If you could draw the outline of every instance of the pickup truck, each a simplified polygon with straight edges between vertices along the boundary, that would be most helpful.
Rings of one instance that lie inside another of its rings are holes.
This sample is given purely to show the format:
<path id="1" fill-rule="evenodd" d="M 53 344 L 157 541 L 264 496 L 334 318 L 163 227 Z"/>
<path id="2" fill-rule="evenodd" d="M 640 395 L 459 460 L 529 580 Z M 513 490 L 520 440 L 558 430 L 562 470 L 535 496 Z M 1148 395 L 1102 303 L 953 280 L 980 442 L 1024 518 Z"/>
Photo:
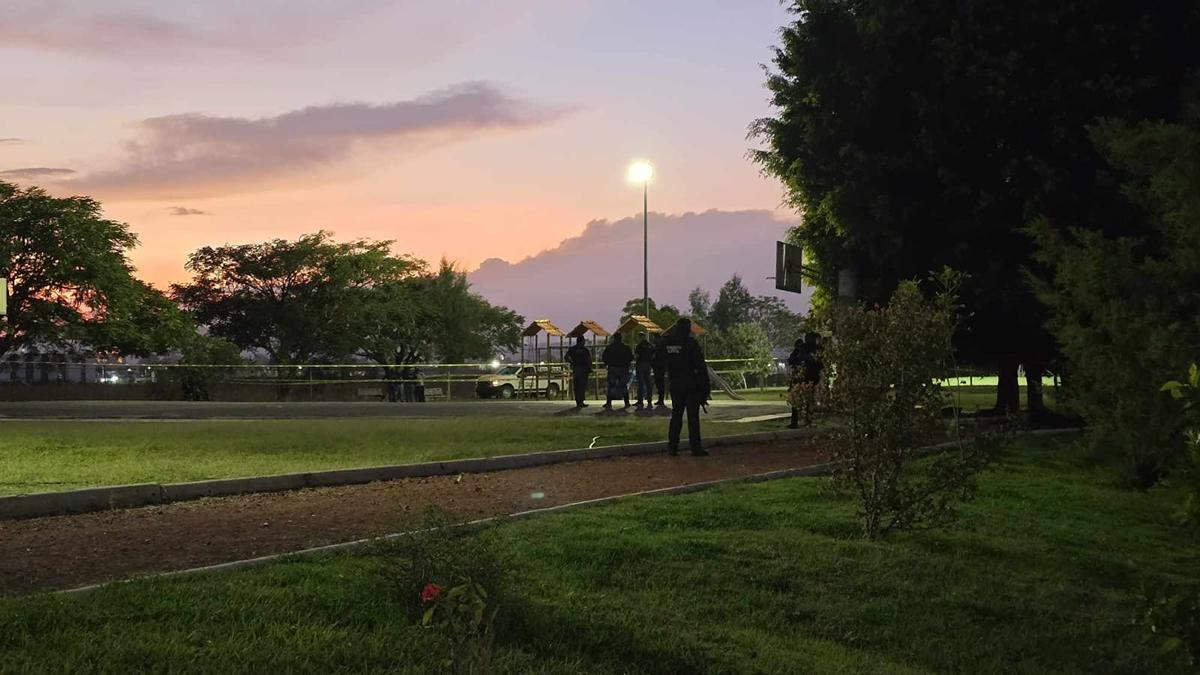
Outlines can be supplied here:
<path id="1" fill-rule="evenodd" d="M 570 371 L 562 364 L 551 364 L 533 365 L 506 365 L 494 373 L 482 375 L 477 379 L 476 394 L 479 398 L 492 398 L 511 399 L 519 396 L 530 397 L 558 398 L 569 389 Z"/>

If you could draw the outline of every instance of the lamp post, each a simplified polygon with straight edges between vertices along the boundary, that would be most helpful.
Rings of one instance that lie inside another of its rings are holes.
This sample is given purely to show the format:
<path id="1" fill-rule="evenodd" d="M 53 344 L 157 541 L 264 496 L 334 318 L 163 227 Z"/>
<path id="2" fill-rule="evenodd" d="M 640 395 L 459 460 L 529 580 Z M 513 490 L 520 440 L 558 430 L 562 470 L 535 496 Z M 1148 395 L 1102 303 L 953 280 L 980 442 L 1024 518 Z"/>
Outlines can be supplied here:
<path id="1" fill-rule="evenodd" d="M 650 311 L 648 289 L 648 182 L 653 176 L 653 167 L 648 161 L 636 161 L 629 168 L 628 177 L 631 182 L 642 184 L 643 190 L 643 286 L 644 315 L 649 319 Z"/>

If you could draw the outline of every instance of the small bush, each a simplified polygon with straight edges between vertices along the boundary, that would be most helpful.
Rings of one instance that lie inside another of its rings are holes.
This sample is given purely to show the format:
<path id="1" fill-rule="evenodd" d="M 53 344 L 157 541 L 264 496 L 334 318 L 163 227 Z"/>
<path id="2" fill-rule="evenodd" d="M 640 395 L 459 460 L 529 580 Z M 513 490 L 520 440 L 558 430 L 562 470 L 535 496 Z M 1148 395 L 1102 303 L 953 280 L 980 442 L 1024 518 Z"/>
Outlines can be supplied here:
<path id="1" fill-rule="evenodd" d="M 1200 588 L 1181 588 L 1170 585 L 1164 585 L 1144 594 L 1144 604 L 1139 620 L 1150 632 L 1164 653 L 1177 655 L 1188 666 L 1200 665 Z"/>
<path id="2" fill-rule="evenodd" d="M 468 534 L 455 527 L 449 518 L 431 513 L 418 533 L 386 545 L 378 551 L 385 559 L 384 572 L 388 584 L 399 596 L 411 619 L 428 628 L 437 635 L 444 651 L 443 666 L 447 672 L 476 675 L 491 672 L 495 623 L 504 589 L 503 566 L 488 533 Z"/>
<path id="3" fill-rule="evenodd" d="M 1181 403 L 1185 422 L 1182 431 L 1187 448 L 1174 473 L 1176 481 L 1184 485 L 1188 491 L 1186 499 L 1178 515 L 1180 522 L 1192 525 L 1200 525 L 1200 368 L 1194 362 L 1190 367 L 1186 381 L 1170 381 L 1162 386 L 1162 390 L 1170 393 L 1173 399 Z"/>
<path id="4" fill-rule="evenodd" d="M 915 282 L 902 283 L 886 306 L 871 308 L 859 306 L 829 309 L 829 324 L 834 336 L 824 354 L 834 370 L 830 395 L 831 408 L 843 423 L 837 427 L 828 457 L 840 466 L 832 476 L 835 488 L 858 499 L 864 535 L 874 540 L 896 529 L 941 525 L 953 516 L 953 504 L 974 496 L 973 476 L 986 464 L 989 453 L 983 444 L 959 445 L 936 454 L 916 470 L 911 464 L 917 449 L 946 436 L 942 418 L 943 392 L 937 380 L 952 369 L 951 339 L 956 325 L 955 275 L 947 273 L 942 276 L 945 290 L 931 299 L 924 298 Z"/>

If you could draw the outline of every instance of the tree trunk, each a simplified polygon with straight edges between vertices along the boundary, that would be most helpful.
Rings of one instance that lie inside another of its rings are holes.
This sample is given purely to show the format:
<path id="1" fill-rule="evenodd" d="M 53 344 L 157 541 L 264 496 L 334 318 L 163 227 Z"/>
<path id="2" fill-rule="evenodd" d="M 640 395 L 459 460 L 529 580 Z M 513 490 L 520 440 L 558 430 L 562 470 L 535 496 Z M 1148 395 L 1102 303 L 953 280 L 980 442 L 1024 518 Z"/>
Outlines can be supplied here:
<path id="1" fill-rule="evenodd" d="M 1045 366 L 1039 362 L 1025 363 L 1027 394 L 1027 406 L 1031 415 L 1036 416 L 1046 412 L 1044 400 L 1042 379 L 1045 373 Z"/>
<path id="2" fill-rule="evenodd" d="M 1015 355 L 1009 354 L 1000 355 L 998 364 L 999 368 L 999 374 L 997 388 L 997 399 L 993 412 L 1000 414 L 1014 414 L 1019 412 L 1020 405 L 1019 394 L 1018 371 L 1019 362 Z"/>

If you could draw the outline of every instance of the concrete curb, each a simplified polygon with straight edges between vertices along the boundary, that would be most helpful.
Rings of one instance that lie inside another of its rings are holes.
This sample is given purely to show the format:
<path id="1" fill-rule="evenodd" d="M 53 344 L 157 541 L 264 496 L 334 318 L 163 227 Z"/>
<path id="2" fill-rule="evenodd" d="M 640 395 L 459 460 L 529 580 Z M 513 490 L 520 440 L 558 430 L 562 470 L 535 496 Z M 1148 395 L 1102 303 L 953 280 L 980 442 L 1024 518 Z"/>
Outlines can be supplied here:
<path id="1" fill-rule="evenodd" d="M 557 513 L 592 506 L 600 506 L 638 497 L 666 496 L 693 493 L 727 485 L 760 483 L 789 478 L 822 476 L 831 473 L 837 463 L 822 463 L 802 467 L 772 471 L 763 473 L 655 489 L 581 501 L 480 519 L 448 526 L 454 529 L 464 531 L 476 530 L 496 523 Z M 413 536 L 430 530 L 413 530 L 288 552 L 182 570 L 154 573 L 53 592 L 54 595 L 81 596 L 101 588 L 147 578 L 168 578 L 231 571 L 255 567 L 294 558 L 354 549 Z M 917 449 L 914 454 L 922 456 L 958 445 L 958 441 L 951 441 Z M 1083 428 L 1031 430 L 1027 435 L 1054 435 L 1080 433 Z"/>
<path id="2" fill-rule="evenodd" d="M 586 460 L 661 453 L 666 451 L 666 441 L 540 452 L 403 465 L 357 468 L 166 484 L 150 483 L 0 497 L 0 520 L 84 513 L 119 508 L 128 508 L 213 497 L 359 484 L 370 482 L 466 473 L 483 473 Z M 707 443 L 709 448 L 808 438 L 815 434 L 815 430 L 803 429 L 732 435 L 712 438 Z"/>

